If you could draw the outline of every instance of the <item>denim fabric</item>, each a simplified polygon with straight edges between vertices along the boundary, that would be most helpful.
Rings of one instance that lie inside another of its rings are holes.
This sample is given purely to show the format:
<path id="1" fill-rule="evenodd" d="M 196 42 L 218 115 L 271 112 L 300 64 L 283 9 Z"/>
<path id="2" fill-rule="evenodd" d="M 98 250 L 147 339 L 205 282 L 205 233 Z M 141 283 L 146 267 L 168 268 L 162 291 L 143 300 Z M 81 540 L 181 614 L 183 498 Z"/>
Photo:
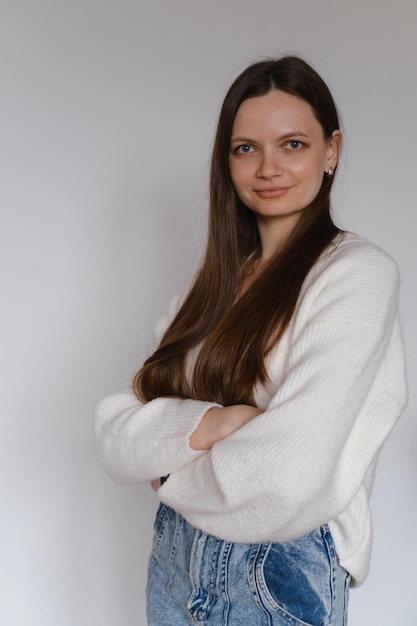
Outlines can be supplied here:
<path id="1" fill-rule="evenodd" d="M 222 541 L 195 528 L 180 515 L 167 506 L 161 504 L 156 517 L 153 547 L 149 563 L 147 594 L 148 626 L 182 626 L 199 624 L 203 626 L 329 626 L 345 626 L 347 622 L 348 574 L 338 563 L 332 536 L 326 525 L 300 538 L 284 543 L 245 544 Z"/>

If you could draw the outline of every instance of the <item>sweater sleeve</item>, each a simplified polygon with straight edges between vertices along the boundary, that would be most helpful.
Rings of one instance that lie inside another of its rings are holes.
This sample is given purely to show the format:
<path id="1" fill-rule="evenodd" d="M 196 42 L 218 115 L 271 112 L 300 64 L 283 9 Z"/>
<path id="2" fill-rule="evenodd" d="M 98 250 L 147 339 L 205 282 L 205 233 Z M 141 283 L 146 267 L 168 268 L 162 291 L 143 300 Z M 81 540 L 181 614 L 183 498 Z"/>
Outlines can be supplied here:
<path id="1" fill-rule="evenodd" d="M 130 388 L 107 397 L 97 404 L 94 414 L 94 434 L 97 460 L 104 471 L 117 481 L 126 484 L 146 482 L 179 470 L 205 453 L 205 451 L 194 451 L 189 444 L 189 438 L 208 409 L 217 405 L 213 403 L 194 400 L 184 400 L 173 398 L 159 398 L 147 403 L 141 403 Z"/>
<path id="2" fill-rule="evenodd" d="M 97 460 L 102 469 L 116 481 L 126 484 L 146 482 L 178 470 L 203 455 L 207 451 L 194 451 L 189 444 L 189 439 L 207 410 L 219 404 L 195 400 L 184 400 L 176 398 L 159 398 L 147 403 L 140 402 L 130 387 L 122 391 L 106 397 L 97 404 L 94 411 L 93 431 Z M 153 347 L 155 348 L 182 301 L 183 293 L 173 299 L 170 305 L 168 314 L 157 323 Z"/>
<path id="3" fill-rule="evenodd" d="M 300 305 L 294 324 L 288 329 L 289 349 L 284 374 L 279 373 L 280 383 L 264 412 L 227 438 L 217 443 L 210 452 L 172 474 L 158 492 L 161 500 L 183 514 L 188 521 L 205 531 L 227 540 L 245 542 L 284 541 L 303 534 L 332 519 L 345 509 L 355 496 L 367 472 L 403 407 L 406 395 L 401 344 L 397 313 L 399 278 L 393 260 L 373 247 L 370 252 L 346 257 L 342 254 L 316 277 Z"/>

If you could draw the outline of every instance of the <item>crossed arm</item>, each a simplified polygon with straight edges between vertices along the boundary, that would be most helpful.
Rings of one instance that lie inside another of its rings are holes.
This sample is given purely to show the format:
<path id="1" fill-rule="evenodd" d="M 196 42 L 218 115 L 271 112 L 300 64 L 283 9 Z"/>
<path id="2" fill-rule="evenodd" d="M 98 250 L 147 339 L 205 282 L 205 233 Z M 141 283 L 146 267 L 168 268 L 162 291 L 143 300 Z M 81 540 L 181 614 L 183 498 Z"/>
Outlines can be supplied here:
<path id="1" fill-rule="evenodd" d="M 262 413 L 262 410 L 252 406 L 240 404 L 231 406 L 219 408 L 215 407 L 208 410 L 190 437 L 190 447 L 195 450 L 210 450 L 214 444 L 230 435 L 258 415 Z"/>

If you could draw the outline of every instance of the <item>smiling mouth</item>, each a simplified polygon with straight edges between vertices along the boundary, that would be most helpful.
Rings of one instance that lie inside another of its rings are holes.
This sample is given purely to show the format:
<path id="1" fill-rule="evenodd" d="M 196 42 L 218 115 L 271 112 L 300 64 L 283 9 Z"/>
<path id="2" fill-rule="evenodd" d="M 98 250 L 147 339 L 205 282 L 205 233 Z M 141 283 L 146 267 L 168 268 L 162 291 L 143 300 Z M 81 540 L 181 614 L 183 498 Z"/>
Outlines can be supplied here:
<path id="1" fill-rule="evenodd" d="M 291 188 L 289 187 L 279 187 L 281 188 L 276 188 L 256 189 L 254 190 L 256 194 L 262 198 L 274 198 L 279 197 L 289 190 Z"/>

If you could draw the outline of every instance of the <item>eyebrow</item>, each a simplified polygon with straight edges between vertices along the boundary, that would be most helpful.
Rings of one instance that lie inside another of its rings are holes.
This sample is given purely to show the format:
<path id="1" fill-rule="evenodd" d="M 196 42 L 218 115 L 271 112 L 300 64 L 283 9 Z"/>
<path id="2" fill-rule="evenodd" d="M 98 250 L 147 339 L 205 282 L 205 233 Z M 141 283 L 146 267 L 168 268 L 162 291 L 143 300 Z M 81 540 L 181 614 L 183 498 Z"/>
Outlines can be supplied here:
<path id="1" fill-rule="evenodd" d="M 289 131 L 278 137 L 278 140 L 283 140 L 288 139 L 295 136 L 298 137 L 307 137 L 309 136 L 301 131 L 296 130 L 294 131 Z M 252 143 L 254 140 L 250 138 L 241 136 L 239 136 L 231 139 L 231 143 L 238 142 L 243 142 Z"/>

